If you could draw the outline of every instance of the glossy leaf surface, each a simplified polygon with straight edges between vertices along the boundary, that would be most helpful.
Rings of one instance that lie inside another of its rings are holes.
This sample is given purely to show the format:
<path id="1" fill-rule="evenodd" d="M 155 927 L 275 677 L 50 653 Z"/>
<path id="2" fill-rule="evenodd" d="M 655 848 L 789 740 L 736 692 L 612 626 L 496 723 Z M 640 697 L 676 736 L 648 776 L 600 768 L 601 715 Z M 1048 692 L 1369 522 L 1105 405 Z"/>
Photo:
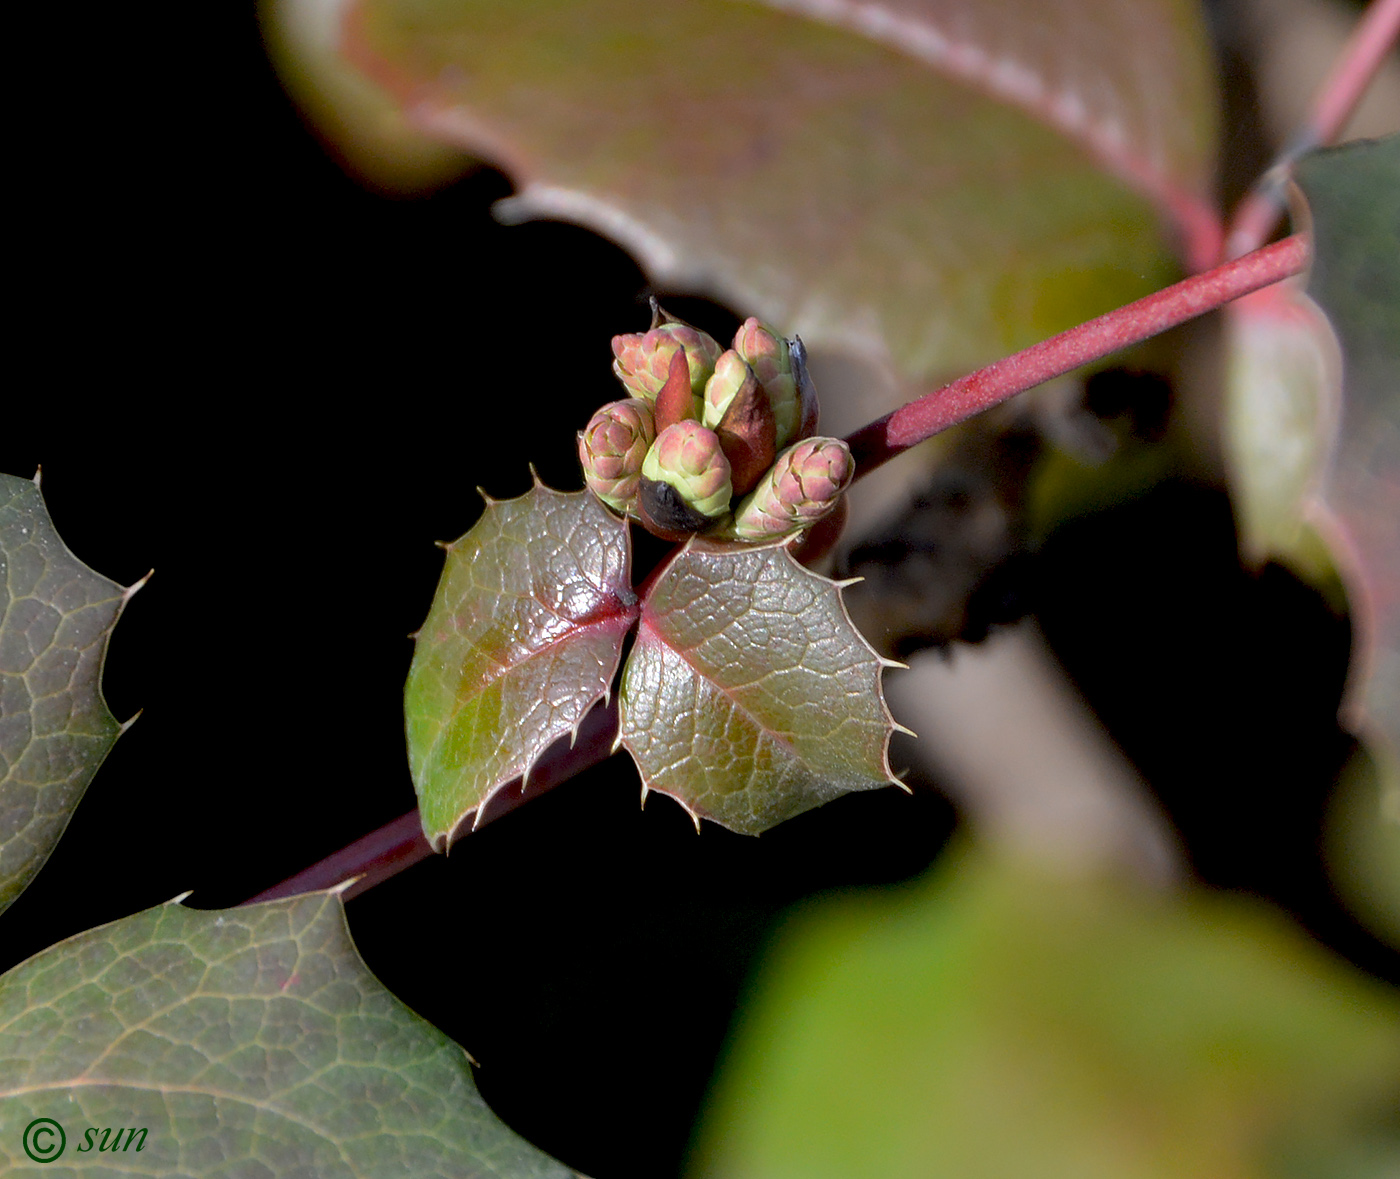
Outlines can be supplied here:
<path id="1" fill-rule="evenodd" d="M 66 548 L 52 524 L 38 486 L 30 480 L 0 474 L 0 911 L 21 893 L 53 850 L 87 787 L 121 731 L 101 695 L 100 681 L 108 640 L 127 596 L 122 587 L 85 566 Z"/>
<path id="2" fill-rule="evenodd" d="M 1351 726 L 1363 737 L 1391 789 L 1400 791 L 1400 149 L 1399 135 L 1315 153 L 1298 164 L 1297 179 L 1308 200 L 1313 224 L 1314 258 L 1307 291 L 1326 313 L 1342 349 L 1342 398 L 1318 497 L 1325 529 L 1348 590 L 1355 636 L 1349 693 Z"/>
<path id="3" fill-rule="evenodd" d="M 849 621 L 836 584 L 799 566 L 786 547 L 724 548 L 691 542 L 660 575 L 643 604 L 637 639 L 624 673 L 620 696 L 620 738 L 638 764 L 644 788 L 671 795 L 697 820 L 705 817 L 733 830 L 753 835 L 846 793 L 892 785 L 886 749 L 894 727 L 881 692 L 882 661 Z"/>
<path id="4" fill-rule="evenodd" d="M 499 4 L 473 0 L 346 0 L 342 51 L 423 127 L 506 168 L 520 188 L 506 215 L 571 219 L 611 236 L 638 255 L 656 282 L 715 295 L 816 345 L 860 352 L 915 380 L 967 370 L 1163 285 L 1171 274 L 1161 226 L 1194 262 L 1207 264 L 1218 236 L 1209 202 L 1214 103 L 1208 52 L 1197 6 L 1184 1 L 902 0 L 898 3 L 581 0 Z"/>
<path id="5" fill-rule="evenodd" d="M 370 974 L 353 946 L 338 897 L 320 893 L 221 912 L 200 912 L 171 902 L 66 940 L 0 977 L 0 1172 L 29 1165 L 21 1150 L 21 1133 L 34 1119 L 49 1118 L 64 1129 L 67 1142 L 54 1173 L 354 1179 L 413 1176 L 417 1179 L 565 1179 L 573 1173 L 535 1149 L 497 1120 L 478 1094 L 463 1050 L 405 1007 Z M 138 1148 L 124 1147 L 85 1138 L 85 1127 L 146 1129 Z M 52 1152 L 59 1140 L 52 1135 L 38 1144 Z"/>
<path id="6" fill-rule="evenodd" d="M 731 1179 L 924 1179 L 929 1176 L 1032 1176 L 1071 1179 L 1168 1179 L 1205 1175 L 1252 1179 L 1300 1175 L 1381 1179 L 1400 1161 L 1392 1114 L 1400 1091 L 1400 1013 L 1393 992 L 1320 949 L 1264 906 L 1237 898 L 1144 894 L 1107 881 L 1071 880 L 966 854 L 950 859 L 928 884 L 895 897 L 861 897 L 822 906 L 795 923 L 762 973 L 711 1102 L 693 1175 Z"/>
<path id="7" fill-rule="evenodd" d="M 537 484 L 528 494 L 510 501 L 490 501 L 477 525 L 447 548 L 446 566 L 428 617 L 419 633 L 406 690 L 406 716 L 409 753 L 425 834 L 441 850 L 462 822 L 502 786 L 525 773 L 551 742 L 576 730 L 587 711 L 607 694 L 619 663 L 623 639 L 636 617 L 636 601 L 630 586 L 630 550 L 626 527 L 587 492 L 560 493 Z"/>

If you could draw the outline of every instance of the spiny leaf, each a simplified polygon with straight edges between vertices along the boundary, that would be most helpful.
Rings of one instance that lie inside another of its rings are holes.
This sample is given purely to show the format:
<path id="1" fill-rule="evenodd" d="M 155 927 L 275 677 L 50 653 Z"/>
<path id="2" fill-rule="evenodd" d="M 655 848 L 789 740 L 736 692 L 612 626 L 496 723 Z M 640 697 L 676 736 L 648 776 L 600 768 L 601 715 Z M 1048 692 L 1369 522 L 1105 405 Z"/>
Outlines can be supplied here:
<path id="1" fill-rule="evenodd" d="M 446 566 L 427 619 L 419 632 L 406 690 L 407 745 L 426 836 L 442 849 L 468 814 L 476 813 L 493 793 L 526 771 L 557 738 L 574 732 L 589 709 L 607 695 L 620 660 L 623 639 L 637 616 L 636 600 L 630 586 L 630 549 L 626 526 L 587 492 L 561 493 L 537 484 L 528 494 L 510 501 L 490 501 L 479 523 L 448 548 Z"/>
<path id="2" fill-rule="evenodd" d="M 1262 905 L 1236 897 L 1146 895 L 1105 880 L 1068 879 L 974 853 L 949 859 L 926 887 L 884 900 L 866 897 L 823 906 L 793 926 L 760 976 L 708 1110 L 693 1175 L 729 1179 L 920 1179 L 931 1176 L 1139 1179 L 1391 1176 L 1400 1158 L 1394 1119 L 1400 1074 L 1400 1012 L 1393 992 L 1325 952 Z"/>
<path id="3" fill-rule="evenodd" d="M 20 1134 L 35 1119 L 52 1118 L 65 1132 L 64 1173 L 348 1179 L 417 1178 L 565 1179 L 573 1173 L 517 1137 L 483 1104 L 462 1048 L 407 1009 L 370 974 L 352 943 L 338 896 L 321 893 L 220 912 L 199 912 L 172 902 L 68 939 L 0 977 L 0 1172 L 25 1165 Z M 83 1135 L 87 1127 L 146 1129 L 138 1148 L 102 1153 Z M 58 1144 L 55 1135 L 39 1143 L 50 1151 Z"/>
<path id="4" fill-rule="evenodd" d="M 100 679 L 108 640 L 130 592 L 88 568 L 68 551 L 55 530 L 36 482 L 0 474 L 0 912 L 18 897 L 52 852 L 87 787 L 121 731 L 100 693 Z"/>
<path id="5" fill-rule="evenodd" d="M 619 738 L 637 762 L 644 787 L 675 797 L 695 819 L 708 818 L 735 831 L 753 835 L 848 792 L 893 785 L 886 752 L 894 726 L 881 692 L 882 661 L 849 621 L 836 584 L 799 566 L 784 545 L 736 549 L 692 541 L 664 570 L 643 603 L 639 632 L 621 682 Z"/>
<path id="6" fill-rule="evenodd" d="M 1171 271 L 1159 231 L 1165 220 L 1196 264 L 1208 264 L 1218 235 L 1209 200 L 1214 105 L 1208 47 L 1196 6 L 1183 0 L 1093 0 L 1048 8 L 1039 0 L 906 0 L 891 4 L 775 0 L 769 5 L 697 0 L 517 0 L 343 0 L 343 50 L 422 127 L 489 157 L 512 173 L 521 192 L 502 215 L 572 219 L 612 236 L 637 254 L 657 282 L 713 293 L 821 346 L 861 352 L 916 380 L 973 368 L 1165 284 Z"/>
<path id="7" fill-rule="evenodd" d="M 1351 724 L 1367 743 L 1390 790 L 1400 792 L 1400 300 L 1400 298 L 1400 135 L 1318 152 L 1300 162 L 1296 177 L 1308 200 L 1313 224 L 1314 254 L 1308 293 L 1322 306 L 1336 333 L 1342 350 L 1342 402 L 1318 498 L 1325 516 L 1323 526 L 1347 587 L 1356 638 L 1348 696 Z"/>

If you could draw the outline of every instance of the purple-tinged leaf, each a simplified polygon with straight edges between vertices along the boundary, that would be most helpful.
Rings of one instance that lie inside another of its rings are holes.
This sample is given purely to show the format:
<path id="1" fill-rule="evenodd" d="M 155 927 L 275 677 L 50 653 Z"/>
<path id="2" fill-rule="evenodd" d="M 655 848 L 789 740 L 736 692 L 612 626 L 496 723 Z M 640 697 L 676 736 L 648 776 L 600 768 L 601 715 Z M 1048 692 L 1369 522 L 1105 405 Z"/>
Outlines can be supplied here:
<path id="1" fill-rule="evenodd" d="M 851 624 L 841 599 L 840 585 L 802 568 L 784 545 L 738 548 L 693 541 L 664 569 L 642 604 L 640 629 L 621 682 L 619 739 L 637 761 L 644 789 L 675 797 L 696 821 L 705 817 L 738 832 L 754 835 L 848 792 L 896 785 L 887 760 L 888 741 L 895 727 L 881 692 L 881 674 L 885 663 Z"/>
<path id="2" fill-rule="evenodd" d="M 409 756 L 426 837 L 443 850 L 470 814 L 476 814 L 494 792 L 527 772 L 542 752 L 560 736 L 574 733 L 592 705 L 606 698 L 619 663 L 623 639 L 637 617 L 637 602 L 630 586 L 630 550 L 626 524 L 608 512 L 589 492 L 561 493 L 537 484 L 528 494 L 510 501 L 490 501 L 477 525 L 447 548 L 446 566 L 428 617 L 419 633 L 406 690 L 406 715 Z"/>
<path id="3" fill-rule="evenodd" d="M 656 282 L 712 293 L 819 347 L 856 351 L 915 381 L 974 368 L 1164 285 L 1171 272 L 1161 227 L 1194 266 L 1212 262 L 1220 232 L 1210 201 L 1214 98 L 1208 48 L 1198 8 L 1185 0 L 908 0 L 881 4 L 842 0 L 774 0 L 772 4 L 633 0 L 332 0 L 342 14 L 342 52 L 397 102 L 411 122 L 490 159 L 511 173 L 521 192 L 503 212 L 508 218 L 557 217 L 588 224 L 634 250 Z"/>

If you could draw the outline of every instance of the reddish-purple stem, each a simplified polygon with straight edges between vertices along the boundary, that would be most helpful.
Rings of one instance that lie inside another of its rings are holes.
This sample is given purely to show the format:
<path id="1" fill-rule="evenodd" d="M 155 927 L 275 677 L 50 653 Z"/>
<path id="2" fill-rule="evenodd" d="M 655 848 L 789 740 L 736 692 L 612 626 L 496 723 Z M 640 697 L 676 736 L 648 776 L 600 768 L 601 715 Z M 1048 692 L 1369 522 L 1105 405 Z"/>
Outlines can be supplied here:
<path id="1" fill-rule="evenodd" d="M 1259 288 L 1300 272 L 1308 262 L 1308 246 L 1302 235 L 1297 235 L 1188 280 L 1072 329 L 938 389 L 854 433 L 848 440 L 862 475 L 941 430 L 1051 378 L 1158 333 Z M 270 901 L 355 880 L 341 895 L 347 900 L 432 855 L 416 809 L 246 902 Z M 519 778 L 492 797 L 477 826 L 495 820 L 606 758 L 612 750 L 617 730 L 616 703 L 589 711 L 572 746 L 564 737 L 547 749 L 532 769 L 528 786 L 521 790 Z"/>
<path id="2" fill-rule="evenodd" d="M 423 833 L 419 813 L 416 808 L 291 877 L 249 899 L 246 904 L 280 899 L 311 891 L 327 889 L 354 880 L 340 895 L 346 901 L 435 854 Z M 577 739 L 571 746 L 568 737 L 560 738 L 541 755 L 531 770 L 528 785 L 522 790 L 519 777 L 492 796 L 481 817 L 478 827 L 499 818 L 609 757 L 617 733 L 618 715 L 615 703 L 593 708 L 581 722 Z"/>
<path id="3" fill-rule="evenodd" d="M 1296 235 L 1179 283 L 1078 326 L 939 388 L 855 432 L 846 439 L 857 464 L 857 477 L 863 476 L 893 457 L 949 427 L 1052 378 L 1148 338 L 1246 294 L 1302 271 L 1307 263 L 1309 246 L 1302 235 Z"/>
<path id="4" fill-rule="evenodd" d="M 1226 257 L 1238 257 L 1258 247 L 1271 234 L 1285 208 L 1287 180 L 1297 159 L 1309 150 L 1334 142 L 1400 35 L 1400 0 L 1373 0 L 1363 14 L 1314 99 L 1309 116 L 1277 158 L 1237 207 L 1225 245 Z"/>

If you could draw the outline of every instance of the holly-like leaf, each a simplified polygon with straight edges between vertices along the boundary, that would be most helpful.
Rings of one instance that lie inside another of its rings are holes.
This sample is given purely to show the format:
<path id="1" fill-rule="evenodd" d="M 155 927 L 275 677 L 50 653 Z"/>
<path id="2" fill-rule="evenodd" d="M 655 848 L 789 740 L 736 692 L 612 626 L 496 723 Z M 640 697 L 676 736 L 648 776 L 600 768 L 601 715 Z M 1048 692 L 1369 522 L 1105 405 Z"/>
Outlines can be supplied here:
<path id="1" fill-rule="evenodd" d="M 1209 264 L 1219 238 L 1209 198 L 1215 103 L 1208 46 L 1197 5 L 1183 0 L 926 0 L 740 3 L 717 0 L 337 0 L 282 0 L 288 4 L 341 13 L 342 52 L 397 102 L 411 121 L 506 168 L 520 189 L 503 216 L 572 219 L 613 237 L 637 254 L 656 283 L 708 292 L 769 320 L 813 345 L 861 352 L 913 379 L 968 370 L 1164 285 L 1171 272 L 1161 225 L 1196 265 Z"/>
<path id="2" fill-rule="evenodd" d="M 883 901 L 869 897 L 824 905 L 794 924 L 761 974 L 713 1096 L 692 1175 L 730 1179 L 911 1179 L 929 1176 L 1060 1176 L 1078 1179 L 1160 1179 L 1200 1176 L 1382 1179 L 1400 1166 L 1394 1114 L 1400 1094 L 1400 1008 L 1392 991 L 1320 949 L 1263 905 L 1239 897 L 1146 895 L 1110 881 L 1063 878 L 980 854 L 951 857 L 927 886 Z"/>
<path id="3" fill-rule="evenodd" d="M 461 825 L 504 785 L 526 773 L 542 752 L 562 735 L 574 733 L 591 706 L 606 697 L 620 660 L 623 640 L 635 620 L 638 606 L 630 585 L 630 550 L 626 524 L 612 515 L 588 492 L 561 493 L 538 484 L 526 495 L 510 501 L 488 501 L 484 515 L 468 533 L 447 547 L 446 566 L 427 619 L 419 632 L 405 694 L 408 748 L 425 834 L 441 850 Z"/>
<path id="4" fill-rule="evenodd" d="M 172 902 L 75 936 L 0 976 L 0 1172 L 27 1165 L 26 1145 L 73 1173 L 341 1178 L 565 1179 L 573 1173 L 520 1139 L 491 1113 L 477 1092 L 464 1050 L 404 1006 L 370 974 L 353 945 L 337 895 L 320 893 L 219 912 L 199 912 Z M 101 1134 L 104 1128 L 128 1130 L 119 1143 Z M 31 1127 L 39 1119 L 51 1119 L 46 1135 Z"/>
<path id="5" fill-rule="evenodd" d="M 692 542 L 664 569 L 642 604 L 639 632 L 621 682 L 619 739 L 637 761 L 644 789 L 675 797 L 696 821 L 705 817 L 738 832 L 755 835 L 845 793 L 896 784 L 886 755 L 894 725 L 881 691 L 882 660 L 849 621 L 838 585 L 801 567 L 783 544 L 749 549 Z"/>
<path id="6" fill-rule="evenodd" d="M 1400 298 L 1400 296 L 1400 134 L 1380 141 L 1355 143 L 1314 153 L 1299 163 L 1296 180 L 1308 198 L 1315 250 L 1307 290 L 1326 313 L 1341 345 L 1342 397 L 1318 496 L 1321 523 L 1347 587 L 1355 636 L 1347 712 L 1353 728 L 1363 737 L 1391 790 L 1400 791 Z"/>
<path id="7" fill-rule="evenodd" d="M 0 912 L 18 897 L 53 851 L 86 788 L 122 730 L 101 696 L 100 680 L 109 637 L 131 592 L 85 566 L 64 546 L 47 512 L 37 482 L 0 474 Z"/>

